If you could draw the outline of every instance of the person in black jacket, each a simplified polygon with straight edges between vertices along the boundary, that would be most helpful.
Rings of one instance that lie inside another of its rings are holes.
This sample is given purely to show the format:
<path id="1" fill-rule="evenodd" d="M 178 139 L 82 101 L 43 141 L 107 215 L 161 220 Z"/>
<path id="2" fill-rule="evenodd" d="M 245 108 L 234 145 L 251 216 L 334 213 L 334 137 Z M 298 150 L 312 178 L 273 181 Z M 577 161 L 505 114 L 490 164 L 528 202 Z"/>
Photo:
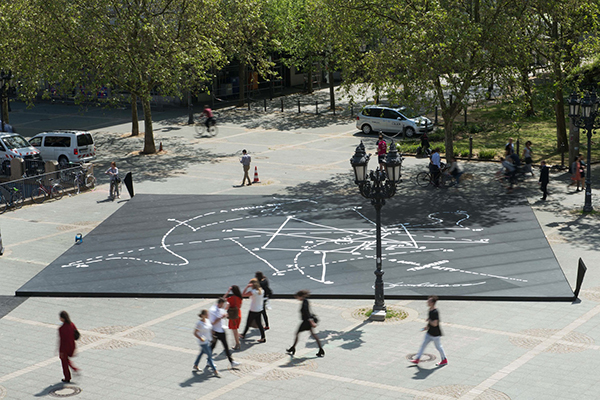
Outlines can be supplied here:
<path id="1" fill-rule="evenodd" d="M 269 283 L 267 279 L 261 271 L 257 271 L 255 274 L 255 278 L 259 281 L 260 285 L 264 292 L 262 316 L 264 320 L 265 325 L 263 330 L 270 330 L 268 317 L 266 311 L 269 304 L 269 300 L 272 295 L 272 291 L 270 288 Z"/>
<path id="2" fill-rule="evenodd" d="M 545 161 L 541 161 L 540 164 L 540 178 L 539 180 L 540 184 L 540 188 L 544 196 L 540 199 L 545 201 L 548 194 L 547 190 L 547 186 L 549 182 L 549 167 L 547 166 Z"/>
<path id="3" fill-rule="evenodd" d="M 323 357 L 325 353 L 319 339 L 316 335 L 314 331 L 317 321 L 316 317 L 310 312 L 309 301 L 308 303 L 307 297 L 309 296 L 310 292 L 306 290 L 299 290 L 295 295 L 296 299 L 302 301 L 301 314 L 302 322 L 299 327 L 296 333 L 294 342 L 292 346 L 285 351 L 293 356 L 295 353 L 295 347 L 298 341 L 299 333 L 305 331 L 310 331 L 311 335 L 316 341 L 319 348 L 319 352 L 315 355 L 318 357 Z"/>

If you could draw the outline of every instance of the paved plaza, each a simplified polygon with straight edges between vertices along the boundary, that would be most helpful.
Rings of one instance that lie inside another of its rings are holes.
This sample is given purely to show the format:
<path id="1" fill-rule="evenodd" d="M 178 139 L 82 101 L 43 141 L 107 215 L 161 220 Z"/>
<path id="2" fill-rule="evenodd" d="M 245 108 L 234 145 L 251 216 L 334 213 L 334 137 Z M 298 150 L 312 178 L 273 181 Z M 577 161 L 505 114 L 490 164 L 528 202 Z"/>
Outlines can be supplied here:
<path id="1" fill-rule="evenodd" d="M 312 199 L 337 198 L 330 207 L 362 207 L 369 221 L 372 205 L 360 197 L 353 181 L 349 160 L 360 140 L 374 153 L 376 138 L 358 134 L 350 117 L 234 110 L 221 112 L 219 134 L 213 138 L 198 136 L 181 109 L 155 112 L 156 142 L 163 142 L 164 155 L 139 156 L 143 138 L 129 138 L 128 110 L 93 110 L 80 114 L 75 106 L 44 104 L 29 110 L 15 106 L 10 122 L 31 136 L 45 127 L 94 129 L 100 155 L 95 172 L 101 185 L 91 191 L 0 215 L 0 226 L 6 250 L 0 262 L 0 399 L 28 399 L 72 396 L 81 399 L 219 399 L 234 398 L 291 399 L 299 398 L 336 399 L 598 399 L 600 391 L 600 281 L 599 266 L 600 218 L 578 214 L 584 194 L 566 194 L 567 175 L 552 174 L 549 200 L 542 204 L 536 178 L 529 179 L 509 196 L 493 180 L 496 163 L 462 163 L 469 174 L 460 187 L 434 191 L 417 187 L 412 178 L 427 166 L 426 160 L 407 157 L 403 165 L 404 180 L 397 195 L 383 207 L 383 224 L 418 223 L 405 218 L 452 210 L 473 210 L 475 232 L 467 239 L 487 239 L 486 233 L 500 230 L 503 246 L 487 254 L 495 266 L 494 275 L 523 278 L 537 259 L 544 268 L 554 262 L 563 270 L 549 269 L 548 274 L 558 274 L 555 297 L 575 286 L 578 259 L 582 257 L 589 269 L 578 301 L 505 301 L 441 300 L 438 304 L 449 366 L 435 367 L 440 355 L 432 344 L 419 367 L 408 363 L 422 342 L 427 309 L 424 300 L 387 299 L 386 305 L 404 318 L 372 323 L 363 314 L 373 303 L 367 299 L 312 299 L 311 306 L 320 321 L 317 331 L 324 344 L 325 358 L 316 358 L 317 346 L 305 333 L 293 358 L 284 354 L 300 321 L 299 301 L 279 297 L 276 283 L 266 343 L 257 343 L 258 332 L 252 330 L 233 358 L 242 364 L 232 370 L 219 343 L 215 351 L 221 378 L 190 369 L 199 350 L 192 332 L 199 310 L 211 306 L 214 298 L 14 297 L 15 293 L 51 264 L 87 247 L 105 253 L 100 238 L 130 251 L 152 233 L 149 226 L 127 227 L 126 210 L 137 207 L 160 226 L 176 200 L 190 199 L 181 218 L 224 209 L 267 203 L 264 199 Z M 237 240 L 221 251 L 217 245 L 202 249 L 213 262 L 232 256 L 237 269 L 215 271 L 223 285 L 202 293 L 225 293 L 229 284 L 245 285 L 259 266 L 251 254 L 244 256 L 231 248 L 254 250 L 260 245 Z M 62 375 L 57 352 L 58 312 L 67 310 L 82 334 L 74 361 L 83 372 L 66 385 L 60 382 Z M 133 172 L 137 198 L 107 202 L 108 182 L 102 173 L 114 159 L 122 172 Z M 243 173 L 238 157 L 244 147 L 251 154 L 262 183 L 239 187 Z M 228 229 L 266 229 L 253 235 L 271 235 L 275 220 L 266 224 L 228 226 L 212 232 L 230 238 Z M 144 211 L 143 200 L 154 196 L 173 201 L 156 202 L 161 212 Z M 311 216 L 310 222 L 330 226 L 331 211 Z M 492 212 L 515 203 L 529 212 Z M 384 272 L 395 273 L 392 257 L 383 261 Z M 97 275 L 93 278 L 100 286 L 116 277 Z M 84 234 L 82 247 L 73 248 L 75 234 Z M 176 254 L 190 260 L 203 259 L 199 257 L 185 251 Z M 600 188 L 599 169 L 594 170 L 594 188 Z M 549 283 L 541 281 L 531 291 L 545 290 Z M 375 261 L 365 256 L 364 264 L 374 269 Z M 280 285 L 282 295 L 293 288 Z M 243 304 L 243 324 L 249 304 Z M 515 261 L 522 271 L 514 275 Z M 165 257 L 154 260 L 175 263 Z M 95 228 L 103 234 L 94 239 Z M 431 272 L 429 281 L 440 276 Z"/>

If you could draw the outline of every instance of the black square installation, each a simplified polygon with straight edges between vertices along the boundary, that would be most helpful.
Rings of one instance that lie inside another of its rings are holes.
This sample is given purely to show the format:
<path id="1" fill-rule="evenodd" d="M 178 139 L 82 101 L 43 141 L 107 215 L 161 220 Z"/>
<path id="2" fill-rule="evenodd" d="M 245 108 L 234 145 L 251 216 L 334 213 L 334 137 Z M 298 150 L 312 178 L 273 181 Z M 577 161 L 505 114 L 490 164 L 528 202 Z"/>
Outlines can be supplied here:
<path id="1" fill-rule="evenodd" d="M 290 296 L 300 289 L 308 289 L 317 297 L 373 298 L 375 274 L 375 211 L 369 203 L 358 196 L 327 196 L 315 198 L 191 195 L 137 195 L 84 238 L 83 243 L 73 246 L 17 291 L 17 295 L 60 296 L 202 297 L 222 295 L 232 284 L 244 287 L 259 269 L 269 278 L 275 295 Z M 517 199 L 500 205 L 491 199 L 466 202 L 462 199 L 439 201 L 432 199 L 411 207 L 401 201 L 388 201 L 382 212 L 383 278 L 386 298 L 419 298 L 430 294 L 459 299 L 572 300 L 573 293 L 528 203 Z"/>

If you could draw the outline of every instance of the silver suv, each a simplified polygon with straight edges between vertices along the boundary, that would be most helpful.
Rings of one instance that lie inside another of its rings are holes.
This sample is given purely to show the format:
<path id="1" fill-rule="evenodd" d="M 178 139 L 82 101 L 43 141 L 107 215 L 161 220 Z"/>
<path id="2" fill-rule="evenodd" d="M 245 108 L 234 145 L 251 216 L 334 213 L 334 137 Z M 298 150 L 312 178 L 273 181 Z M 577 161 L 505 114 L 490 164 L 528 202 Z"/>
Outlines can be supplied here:
<path id="1" fill-rule="evenodd" d="M 403 132 L 407 137 L 411 137 L 418 133 L 420 134 L 434 130 L 432 121 L 425 117 L 421 116 L 412 116 L 408 113 L 408 109 L 405 107 L 394 108 L 381 106 L 365 106 L 357 116 L 356 123 L 356 128 L 367 134 L 380 131 L 385 132 L 396 133 Z"/>

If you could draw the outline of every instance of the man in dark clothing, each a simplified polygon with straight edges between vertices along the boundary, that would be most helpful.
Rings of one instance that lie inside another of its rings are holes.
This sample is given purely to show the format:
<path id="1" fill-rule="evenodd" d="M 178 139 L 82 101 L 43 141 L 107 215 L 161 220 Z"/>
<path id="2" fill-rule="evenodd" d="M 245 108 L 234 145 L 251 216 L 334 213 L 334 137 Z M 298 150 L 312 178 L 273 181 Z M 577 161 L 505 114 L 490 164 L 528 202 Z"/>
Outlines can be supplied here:
<path id="1" fill-rule="evenodd" d="M 437 349 L 440 353 L 441 361 L 435 365 L 438 366 L 443 366 L 448 364 L 448 362 L 440 340 L 442 335 L 441 329 L 439 323 L 439 315 L 438 311 L 435 307 L 437 300 L 437 296 L 429 296 L 427 303 L 429 307 L 429 315 L 427 321 L 427 326 L 422 329 L 427 331 L 424 340 L 420 349 L 416 356 L 410 361 L 414 364 L 418 364 L 427 344 L 431 341 L 433 341 Z"/>
<path id="2" fill-rule="evenodd" d="M 547 166 L 545 161 L 541 161 L 540 166 L 540 178 L 539 180 L 540 184 L 540 188 L 543 193 L 543 197 L 540 199 L 545 201 L 548 194 L 547 191 L 547 186 L 549 182 L 549 167 Z"/>

